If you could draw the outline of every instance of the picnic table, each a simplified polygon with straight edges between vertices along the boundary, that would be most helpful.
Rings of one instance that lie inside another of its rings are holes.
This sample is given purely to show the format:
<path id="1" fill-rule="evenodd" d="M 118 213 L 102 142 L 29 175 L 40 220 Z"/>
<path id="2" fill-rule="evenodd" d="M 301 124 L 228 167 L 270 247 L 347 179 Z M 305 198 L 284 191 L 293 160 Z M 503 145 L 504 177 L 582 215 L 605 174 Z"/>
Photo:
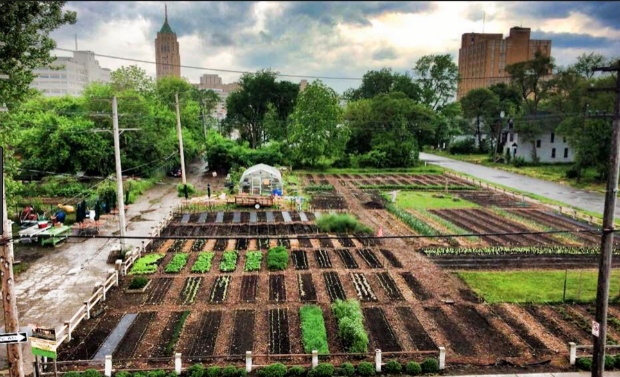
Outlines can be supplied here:
<path id="1" fill-rule="evenodd" d="M 65 240 L 71 232 L 71 227 L 64 225 L 57 227 L 55 226 L 45 230 L 45 231 L 38 234 L 38 235 L 41 240 L 41 245 L 43 246 L 47 244 L 52 244 L 54 247 L 58 243 Z"/>

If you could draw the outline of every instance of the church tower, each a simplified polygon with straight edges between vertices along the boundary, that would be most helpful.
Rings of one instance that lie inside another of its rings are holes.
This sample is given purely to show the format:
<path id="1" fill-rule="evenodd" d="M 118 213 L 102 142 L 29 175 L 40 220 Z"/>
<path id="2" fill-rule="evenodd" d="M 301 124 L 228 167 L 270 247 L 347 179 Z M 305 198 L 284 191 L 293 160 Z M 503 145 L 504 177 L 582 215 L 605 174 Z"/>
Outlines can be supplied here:
<path id="1" fill-rule="evenodd" d="M 167 10 L 167 4 L 165 7 L 165 21 L 155 40 L 156 58 L 156 73 L 157 79 L 166 76 L 170 76 L 181 77 L 179 45 L 176 35 L 168 23 Z"/>

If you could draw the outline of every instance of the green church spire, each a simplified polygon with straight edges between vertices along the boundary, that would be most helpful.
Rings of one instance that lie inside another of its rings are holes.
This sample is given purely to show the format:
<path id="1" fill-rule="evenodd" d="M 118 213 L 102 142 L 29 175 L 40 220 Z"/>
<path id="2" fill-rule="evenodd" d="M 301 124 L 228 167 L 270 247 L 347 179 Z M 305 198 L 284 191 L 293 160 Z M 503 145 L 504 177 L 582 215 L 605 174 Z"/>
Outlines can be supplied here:
<path id="1" fill-rule="evenodd" d="M 165 6 L 165 20 L 163 25 L 159 33 L 163 33 L 174 34 L 174 31 L 173 31 L 168 23 L 167 12 L 167 3 Z"/>

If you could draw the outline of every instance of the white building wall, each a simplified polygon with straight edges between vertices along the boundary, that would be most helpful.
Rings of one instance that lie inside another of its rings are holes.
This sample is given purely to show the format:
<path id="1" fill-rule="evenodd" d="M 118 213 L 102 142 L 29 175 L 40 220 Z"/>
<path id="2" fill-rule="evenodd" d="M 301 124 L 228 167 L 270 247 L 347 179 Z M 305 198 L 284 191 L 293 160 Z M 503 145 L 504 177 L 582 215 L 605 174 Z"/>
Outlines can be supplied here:
<path id="1" fill-rule="evenodd" d="M 34 69 L 33 73 L 37 76 L 30 86 L 30 87 L 41 91 L 45 97 L 58 97 L 67 95 L 74 96 L 79 96 L 87 85 L 93 82 L 97 82 L 107 83 L 111 81 L 111 72 L 109 69 L 101 68 L 93 53 L 88 51 L 79 51 L 74 53 L 74 57 L 58 57 L 51 65 L 60 69 L 52 69 L 47 67 Z"/>
<path id="2" fill-rule="evenodd" d="M 535 144 L 537 145 L 536 151 L 538 159 L 542 163 L 568 163 L 574 161 L 574 152 L 566 140 L 561 136 L 554 134 L 552 143 L 552 132 L 540 134 Z M 529 162 L 532 162 L 532 150 L 533 146 L 531 141 L 525 141 L 520 139 L 518 134 L 514 134 L 513 140 L 510 140 L 510 134 L 504 148 L 504 155 L 509 148 L 512 157 L 520 157 Z M 513 144 L 517 144 L 516 151 L 516 155 Z M 555 156 L 553 151 L 555 148 Z"/>

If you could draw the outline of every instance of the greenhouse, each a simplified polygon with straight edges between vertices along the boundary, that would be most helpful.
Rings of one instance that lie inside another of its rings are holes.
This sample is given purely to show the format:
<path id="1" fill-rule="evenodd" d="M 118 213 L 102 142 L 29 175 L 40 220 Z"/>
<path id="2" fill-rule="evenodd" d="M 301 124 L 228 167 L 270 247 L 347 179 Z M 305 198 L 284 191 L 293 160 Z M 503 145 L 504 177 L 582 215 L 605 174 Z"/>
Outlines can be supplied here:
<path id="1" fill-rule="evenodd" d="M 271 166 L 264 164 L 258 164 L 247 169 L 242 175 L 240 180 L 239 189 L 240 194 L 244 193 L 252 195 L 282 195 L 282 176 L 279 170 Z"/>

